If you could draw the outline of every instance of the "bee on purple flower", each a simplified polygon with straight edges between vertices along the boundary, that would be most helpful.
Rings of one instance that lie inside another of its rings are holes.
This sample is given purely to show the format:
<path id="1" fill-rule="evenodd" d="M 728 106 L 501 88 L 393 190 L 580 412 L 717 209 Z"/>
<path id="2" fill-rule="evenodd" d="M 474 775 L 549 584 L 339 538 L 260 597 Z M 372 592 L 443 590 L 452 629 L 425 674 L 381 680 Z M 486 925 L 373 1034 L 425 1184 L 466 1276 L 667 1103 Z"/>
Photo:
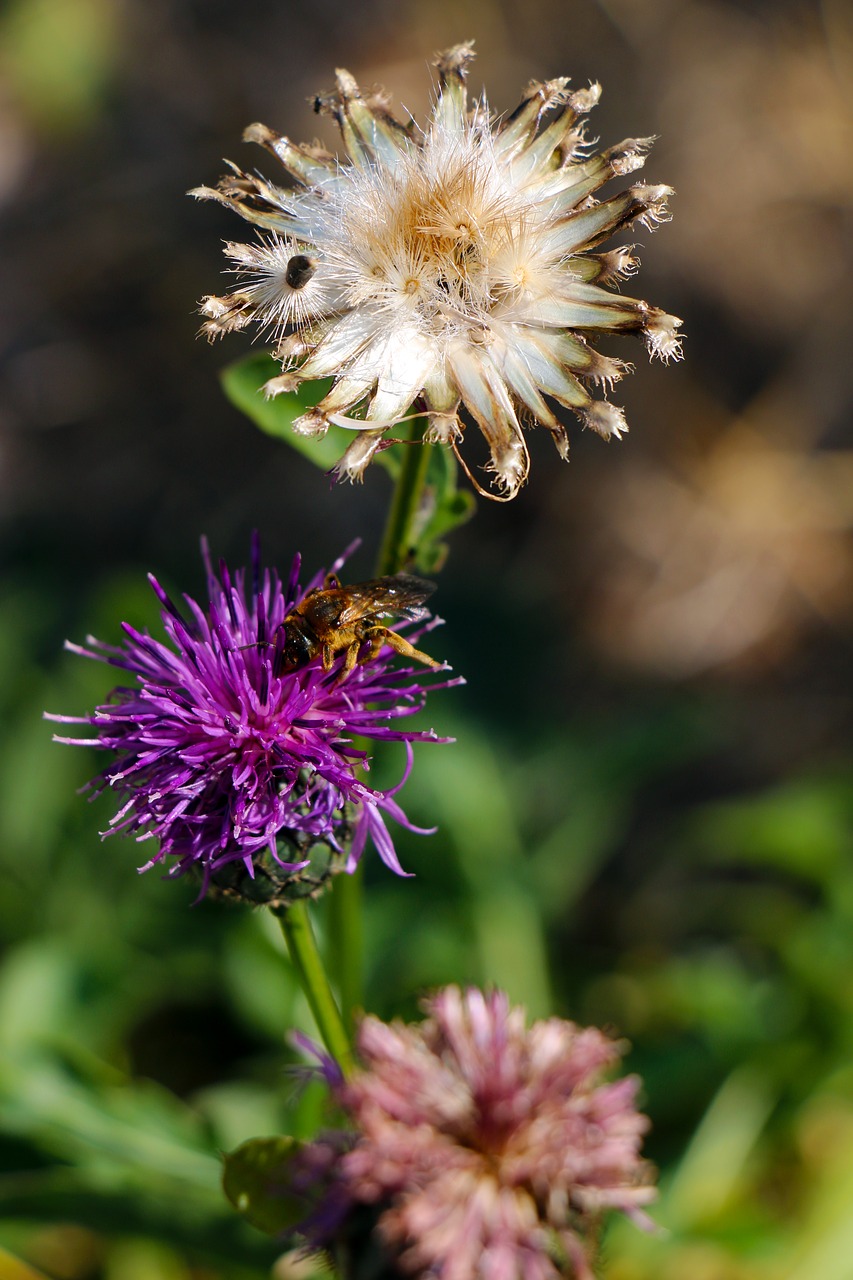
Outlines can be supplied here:
<path id="1" fill-rule="evenodd" d="M 386 819 L 419 833 L 394 798 L 411 771 L 414 741 L 448 742 L 431 729 L 402 728 L 401 721 L 423 709 L 428 690 L 460 683 L 458 679 L 435 680 L 432 672 L 397 660 L 400 653 L 423 663 L 424 654 L 374 620 L 372 634 L 306 654 L 303 663 L 283 663 L 289 619 L 304 616 L 305 602 L 322 590 L 328 577 L 321 571 L 304 588 L 299 585 L 300 557 L 296 556 L 286 583 L 272 569 L 262 569 L 256 539 L 250 571 L 231 574 L 223 562 L 216 573 L 203 543 L 209 600 L 206 607 L 185 595 L 186 617 L 153 576 L 149 579 L 161 605 L 164 640 L 123 623 L 124 643 L 114 647 L 89 637 L 86 647 L 68 643 L 70 651 L 108 663 L 132 677 L 90 716 L 47 716 L 58 723 L 87 725 L 93 732 L 83 737 L 56 737 L 59 742 L 93 746 L 113 752 L 115 757 L 89 786 L 94 793 L 115 790 L 121 803 L 107 830 L 157 842 L 157 849 L 140 870 L 162 864 L 171 878 L 193 871 L 201 877 L 203 894 L 210 887 L 276 905 L 317 892 L 331 871 L 354 871 L 370 838 L 387 867 L 403 875 Z M 358 740 L 404 742 L 407 760 L 400 782 L 386 791 L 371 787 L 366 779 L 370 759 Z M 401 623 L 415 640 L 440 622 L 421 607 Z M 337 574 L 348 552 L 330 570 Z"/>

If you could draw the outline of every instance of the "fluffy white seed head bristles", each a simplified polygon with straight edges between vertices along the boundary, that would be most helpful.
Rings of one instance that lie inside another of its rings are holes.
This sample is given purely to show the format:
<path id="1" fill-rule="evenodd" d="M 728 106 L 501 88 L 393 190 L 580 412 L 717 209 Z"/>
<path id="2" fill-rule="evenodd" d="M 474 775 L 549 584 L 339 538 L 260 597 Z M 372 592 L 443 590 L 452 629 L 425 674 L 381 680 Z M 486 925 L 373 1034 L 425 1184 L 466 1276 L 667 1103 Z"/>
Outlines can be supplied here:
<path id="1" fill-rule="evenodd" d="M 631 366 L 598 353 L 591 344 L 602 332 L 641 332 L 651 353 L 666 360 L 679 358 L 678 319 L 605 287 L 635 273 L 638 265 L 629 247 L 593 252 L 616 231 L 636 223 L 650 229 L 668 219 L 668 186 L 638 184 L 602 200 L 595 194 L 610 180 L 641 168 L 652 138 L 629 139 L 597 155 L 586 141 L 582 117 L 598 101 L 599 86 L 571 92 L 565 78 L 530 86 L 516 112 L 494 120 L 484 99 L 468 110 L 465 81 L 473 50 L 467 43 L 438 57 L 439 92 L 426 129 L 394 119 L 382 94 L 363 95 L 349 72 L 338 71 L 336 92 L 316 100 L 316 109 L 332 115 L 340 127 L 349 162 L 339 164 L 317 147 L 301 147 L 257 124 L 246 132 L 280 159 L 292 183 L 285 189 L 235 169 L 215 189 L 201 188 L 192 194 L 226 203 L 261 229 L 258 244 L 225 247 L 240 281 L 231 294 L 203 299 L 204 330 L 211 338 L 256 322 L 273 337 L 286 374 L 267 385 L 268 395 L 292 389 L 299 381 L 331 376 L 334 385 L 317 407 L 297 421 L 296 430 L 315 434 L 334 419 L 365 431 L 363 445 L 351 444 L 335 471 L 360 480 L 386 429 L 407 416 L 415 400 L 430 413 L 429 439 L 459 450 L 465 412 L 474 419 L 489 445 L 490 497 L 512 498 L 528 476 L 529 460 L 520 419 L 547 426 L 562 457 L 568 454 L 567 436 L 551 405 L 563 405 L 607 439 L 628 430 L 621 409 L 591 396 L 589 384 L 611 387 Z"/>
<path id="2" fill-rule="evenodd" d="M 385 428 L 374 430 L 361 430 L 347 447 L 333 469 L 337 477 L 347 479 L 354 483 L 363 482 L 364 472 L 375 454 L 381 448 Z"/>

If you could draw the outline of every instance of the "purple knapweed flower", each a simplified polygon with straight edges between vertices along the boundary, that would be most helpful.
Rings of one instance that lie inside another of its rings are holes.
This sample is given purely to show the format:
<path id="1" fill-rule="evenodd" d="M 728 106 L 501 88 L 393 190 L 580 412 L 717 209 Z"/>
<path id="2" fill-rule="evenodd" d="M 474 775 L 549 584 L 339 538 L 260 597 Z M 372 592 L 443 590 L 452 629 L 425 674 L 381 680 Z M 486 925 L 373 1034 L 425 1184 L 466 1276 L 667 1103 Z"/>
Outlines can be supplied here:
<path id="1" fill-rule="evenodd" d="M 196 871 L 207 887 L 277 905 L 315 891 L 331 870 L 355 870 L 369 836 L 385 864 L 404 875 L 385 821 L 388 816 L 409 830 L 418 832 L 393 798 L 410 773 L 414 741 L 447 742 L 432 730 L 399 728 L 401 719 L 416 713 L 425 703 L 428 676 L 424 666 L 402 665 L 390 646 L 360 650 L 358 664 L 346 671 L 344 650 L 324 665 L 321 652 L 288 671 L 283 660 L 288 614 L 325 580 L 321 571 L 302 589 L 299 584 L 300 556 L 296 556 L 286 585 L 272 569 L 261 570 L 256 541 L 251 574 L 241 569 L 233 578 L 222 562 L 216 575 L 203 542 L 209 597 L 207 608 L 184 596 L 189 616 L 185 618 L 153 576 L 149 579 L 161 603 L 165 641 L 124 623 L 125 640 L 119 648 L 88 637 L 88 648 L 66 643 L 70 651 L 103 661 L 128 672 L 133 682 L 114 690 L 109 700 L 87 717 L 49 715 L 53 721 L 91 726 L 91 737 L 56 737 L 59 742 L 100 747 L 115 752 L 115 758 L 90 786 L 96 794 L 112 788 L 122 800 L 106 834 L 125 831 L 139 841 L 156 840 L 159 848 L 140 870 L 163 864 L 172 878 Z M 361 775 L 369 768 L 367 753 L 354 743 L 357 738 L 406 743 L 407 762 L 401 782 L 387 790 L 373 789 Z M 439 623 L 420 609 L 415 638 Z M 429 681 L 432 688 L 448 687 L 460 680 Z M 338 572 L 346 555 L 332 565 Z"/>
<path id="2" fill-rule="evenodd" d="M 361 1024 L 356 1048 L 362 1065 L 348 1079 L 328 1077 L 333 1095 L 353 1125 L 348 1140 L 337 1134 L 312 1144 L 293 1162 L 285 1185 L 311 1205 L 302 1229 L 309 1245 L 351 1258 L 362 1249 L 385 1248 L 388 1275 L 405 1274 L 440 1280 L 554 1280 L 561 1275 L 587 1279 L 602 1211 L 618 1209 L 646 1228 L 651 1223 L 641 1208 L 655 1197 L 648 1164 L 638 1152 L 649 1121 L 635 1109 L 636 1076 L 603 1082 L 601 1077 L 618 1063 L 624 1049 L 593 1026 L 583 1029 L 555 1017 L 526 1026 L 524 1009 L 511 1007 L 505 995 L 449 986 L 425 1003 L 426 1019 L 420 1025 L 386 1024 L 369 1015 Z M 306 1190 L 312 1171 L 323 1187 Z"/>

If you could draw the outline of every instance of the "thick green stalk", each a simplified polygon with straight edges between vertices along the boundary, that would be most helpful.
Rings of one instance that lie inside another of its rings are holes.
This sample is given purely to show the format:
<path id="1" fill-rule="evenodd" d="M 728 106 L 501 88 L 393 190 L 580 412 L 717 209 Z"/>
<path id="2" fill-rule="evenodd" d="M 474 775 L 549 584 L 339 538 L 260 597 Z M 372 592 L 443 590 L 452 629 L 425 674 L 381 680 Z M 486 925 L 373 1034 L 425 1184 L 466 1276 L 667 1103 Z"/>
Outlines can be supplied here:
<path id="1" fill-rule="evenodd" d="M 411 443 L 401 447 L 401 470 L 398 478 L 385 528 L 377 566 L 377 575 L 382 576 L 397 573 L 405 566 L 412 548 L 412 525 L 421 500 L 429 459 L 430 447 L 422 442 L 427 423 L 426 416 L 414 420 Z"/>
<path id="2" fill-rule="evenodd" d="M 326 1048 L 345 1073 L 352 1067 L 351 1043 L 346 1031 L 318 951 L 305 901 L 299 901 L 277 913 L 290 957 Z"/>

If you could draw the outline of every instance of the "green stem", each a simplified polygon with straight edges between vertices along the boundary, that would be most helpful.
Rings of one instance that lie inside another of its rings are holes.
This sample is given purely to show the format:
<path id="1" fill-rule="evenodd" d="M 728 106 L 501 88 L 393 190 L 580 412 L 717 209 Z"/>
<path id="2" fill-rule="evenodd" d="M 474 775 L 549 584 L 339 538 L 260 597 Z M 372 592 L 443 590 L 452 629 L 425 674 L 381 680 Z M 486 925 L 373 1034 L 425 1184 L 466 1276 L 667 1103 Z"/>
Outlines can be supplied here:
<path id="1" fill-rule="evenodd" d="M 351 874 L 342 873 L 334 877 L 329 903 L 329 935 L 330 967 L 339 992 L 344 1024 L 349 1034 L 353 1032 L 355 1014 L 363 1008 L 363 863 Z"/>
<path id="2" fill-rule="evenodd" d="M 363 966 L 362 873 L 360 869 L 352 875 L 342 874 L 335 877 L 330 904 L 330 961 L 340 994 L 343 1017 L 339 1011 L 317 948 L 305 902 L 296 903 L 278 914 L 289 953 L 326 1048 L 346 1071 L 351 1065 L 351 1039 L 354 1013 L 363 1006 Z M 401 466 L 386 524 L 376 572 L 378 577 L 399 572 L 407 562 L 412 548 L 413 521 L 420 505 L 429 459 L 429 447 L 422 442 L 428 419 L 424 415 L 414 422 L 410 444 L 402 452 Z"/>
<path id="3" fill-rule="evenodd" d="M 332 970 L 340 993 L 344 1024 L 352 1032 L 354 1014 L 363 1007 L 363 873 L 360 867 L 353 875 L 341 874 L 335 877 L 330 901 L 330 957 Z M 405 567 L 411 551 L 413 522 L 419 507 L 426 477 L 430 448 L 422 442 L 428 419 L 423 416 L 415 420 L 410 443 L 402 449 L 401 470 L 397 480 L 384 532 L 376 569 L 377 577 L 392 574 Z"/>
<path id="4" fill-rule="evenodd" d="M 351 1045 L 321 961 L 305 901 L 298 901 L 277 913 L 290 957 L 326 1048 L 345 1073 L 352 1067 Z"/>
<path id="5" fill-rule="evenodd" d="M 430 447 L 422 442 L 428 419 L 423 416 L 415 420 L 410 443 L 402 449 L 401 471 L 397 481 L 383 536 L 377 567 L 377 575 L 382 576 L 397 573 L 405 566 L 412 548 L 412 524 L 420 502 L 429 461 Z"/>

